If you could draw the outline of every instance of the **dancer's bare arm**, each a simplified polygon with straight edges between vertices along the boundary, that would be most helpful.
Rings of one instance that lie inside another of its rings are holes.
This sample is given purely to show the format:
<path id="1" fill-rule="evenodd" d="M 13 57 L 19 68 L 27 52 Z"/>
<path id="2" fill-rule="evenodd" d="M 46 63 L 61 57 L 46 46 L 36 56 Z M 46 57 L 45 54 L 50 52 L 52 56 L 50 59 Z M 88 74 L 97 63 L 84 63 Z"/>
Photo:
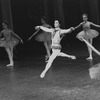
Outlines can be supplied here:
<path id="1" fill-rule="evenodd" d="M 100 29 L 100 25 L 95 24 L 91 22 L 90 23 L 90 24 L 96 27 L 99 27 Z"/>
<path id="2" fill-rule="evenodd" d="M 46 32 L 48 32 L 52 33 L 53 31 L 53 29 L 51 29 L 41 26 L 36 26 L 35 29 L 39 29 L 39 28 Z"/>
<path id="3" fill-rule="evenodd" d="M 78 25 L 79 26 L 74 27 L 74 29 L 77 29 L 82 26 L 83 22 Z"/>
<path id="4" fill-rule="evenodd" d="M 18 38 L 20 39 L 21 43 L 23 43 L 23 41 L 17 34 L 12 31 L 12 34 Z"/>
<path id="5" fill-rule="evenodd" d="M 60 35 L 61 34 L 62 35 L 63 34 L 72 32 L 74 29 L 72 26 L 71 28 L 67 29 L 61 29 Z"/>

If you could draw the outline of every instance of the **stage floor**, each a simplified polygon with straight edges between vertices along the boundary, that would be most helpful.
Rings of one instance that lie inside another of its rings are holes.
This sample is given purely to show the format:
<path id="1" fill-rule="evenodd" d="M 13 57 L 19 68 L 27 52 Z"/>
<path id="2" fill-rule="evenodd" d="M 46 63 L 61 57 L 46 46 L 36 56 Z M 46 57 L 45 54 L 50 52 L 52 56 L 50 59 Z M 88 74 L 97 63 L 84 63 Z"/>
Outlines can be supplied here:
<path id="1" fill-rule="evenodd" d="M 79 56 L 76 60 L 72 60 L 67 58 L 58 57 L 54 62 L 52 66 L 48 72 L 47 73 L 46 75 L 42 80 L 39 76 L 40 74 L 43 70 L 45 66 L 44 57 L 42 56 L 40 57 L 28 57 L 24 59 L 16 60 L 15 59 L 15 63 L 14 67 L 6 67 L 6 65 L 8 62 L 9 61 L 5 60 L 0 61 L 0 100 L 100 100 L 100 81 L 96 79 L 92 80 L 90 79 L 89 72 L 89 68 L 94 65 L 99 63 L 100 62 L 100 58 L 99 56 L 95 56 L 93 62 L 91 61 L 87 61 L 85 58 L 85 56 Z"/>

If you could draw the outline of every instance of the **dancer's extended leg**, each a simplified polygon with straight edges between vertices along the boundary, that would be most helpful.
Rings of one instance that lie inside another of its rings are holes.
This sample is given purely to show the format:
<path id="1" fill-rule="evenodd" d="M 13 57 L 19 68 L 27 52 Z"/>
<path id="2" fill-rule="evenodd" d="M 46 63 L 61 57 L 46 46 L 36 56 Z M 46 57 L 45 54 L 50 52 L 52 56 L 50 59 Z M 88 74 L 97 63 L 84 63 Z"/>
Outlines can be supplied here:
<path id="1" fill-rule="evenodd" d="M 45 75 L 47 71 L 48 71 L 52 64 L 55 58 L 57 57 L 60 52 L 60 50 L 53 50 L 53 52 L 49 59 L 47 64 L 44 70 L 41 74 L 40 76 L 42 79 Z"/>
<path id="2" fill-rule="evenodd" d="M 58 55 L 58 56 L 67 57 L 72 59 L 76 59 L 76 57 L 75 56 L 66 54 L 62 52 L 61 51 Z"/>

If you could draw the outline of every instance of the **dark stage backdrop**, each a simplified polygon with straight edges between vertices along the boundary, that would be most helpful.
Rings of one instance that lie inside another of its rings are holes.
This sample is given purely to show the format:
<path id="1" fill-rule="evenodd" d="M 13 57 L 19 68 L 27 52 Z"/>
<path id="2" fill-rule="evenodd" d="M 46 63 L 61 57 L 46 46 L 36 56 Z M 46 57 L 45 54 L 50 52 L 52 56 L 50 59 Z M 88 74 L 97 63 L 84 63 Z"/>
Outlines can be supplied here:
<path id="1" fill-rule="evenodd" d="M 2 20 L 3 21 L 4 21 L 8 22 L 9 26 L 9 28 L 13 30 L 13 25 L 12 18 L 11 5 L 10 0 L 0 0 L 1 6 Z"/>
<path id="2" fill-rule="evenodd" d="M 97 24 L 100 24 L 100 12 L 99 14 L 100 6 L 100 1 L 98 0 L 10 0 L 11 6 L 12 17 L 13 23 L 13 30 L 24 40 L 24 44 L 17 47 L 17 50 L 25 52 L 27 55 L 27 52 L 35 54 L 40 54 L 45 53 L 45 49 L 42 43 L 37 42 L 33 37 L 31 41 L 27 41 L 28 38 L 35 32 L 34 28 L 36 25 L 40 25 L 40 19 L 42 16 L 46 16 L 47 18 L 48 23 L 53 26 L 53 23 L 55 19 L 57 19 L 59 20 L 61 24 L 61 28 L 68 28 L 73 26 L 74 27 L 79 24 L 82 20 L 82 15 L 83 13 L 87 13 L 89 16 L 89 20 Z M 64 48 L 68 50 L 77 48 L 78 49 L 83 48 L 81 47 L 85 48 L 85 44 L 81 42 L 75 38 L 77 33 L 82 30 L 81 29 L 81 28 L 64 37 L 61 43 L 63 47 Z M 99 44 L 100 40 L 99 36 L 97 39 L 95 39 L 94 45 Z M 100 29 L 96 28 L 94 29 L 97 29 L 100 33 Z M 2 1 L 4 0 L 0 0 Z M 40 49 L 41 47 L 41 51 Z"/>
<path id="3" fill-rule="evenodd" d="M 1 7 L 0 5 L 0 32 L 1 30 L 2 24 L 1 26 L 2 22 L 2 16 Z M 0 4 L 1 5 L 1 1 Z"/>

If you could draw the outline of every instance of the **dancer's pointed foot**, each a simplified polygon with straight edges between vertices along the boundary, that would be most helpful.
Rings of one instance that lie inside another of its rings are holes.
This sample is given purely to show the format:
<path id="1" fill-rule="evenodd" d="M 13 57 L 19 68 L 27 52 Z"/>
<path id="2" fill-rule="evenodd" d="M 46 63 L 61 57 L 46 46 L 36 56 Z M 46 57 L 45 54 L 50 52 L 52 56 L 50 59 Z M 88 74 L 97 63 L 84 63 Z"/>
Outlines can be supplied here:
<path id="1" fill-rule="evenodd" d="M 47 54 L 45 57 L 45 59 L 46 61 L 49 57 Z"/>
<path id="2" fill-rule="evenodd" d="M 91 57 L 89 57 L 85 59 L 89 60 L 93 60 L 93 58 Z"/>
<path id="3" fill-rule="evenodd" d="M 15 64 L 11 63 L 7 65 L 7 67 L 12 66 Z"/>
<path id="4" fill-rule="evenodd" d="M 74 56 L 69 57 L 72 59 L 76 59 L 76 57 Z"/>
<path id="5" fill-rule="evenodd" d="M 48 63 L 48 60 L 45 60 L 46 63 Z"/>
<path id="6" fill-rule="evenodd" d="M 44 78 L 45 74 L 45 72 L 43 71 L 40 76 L 40 78 Z"/>

